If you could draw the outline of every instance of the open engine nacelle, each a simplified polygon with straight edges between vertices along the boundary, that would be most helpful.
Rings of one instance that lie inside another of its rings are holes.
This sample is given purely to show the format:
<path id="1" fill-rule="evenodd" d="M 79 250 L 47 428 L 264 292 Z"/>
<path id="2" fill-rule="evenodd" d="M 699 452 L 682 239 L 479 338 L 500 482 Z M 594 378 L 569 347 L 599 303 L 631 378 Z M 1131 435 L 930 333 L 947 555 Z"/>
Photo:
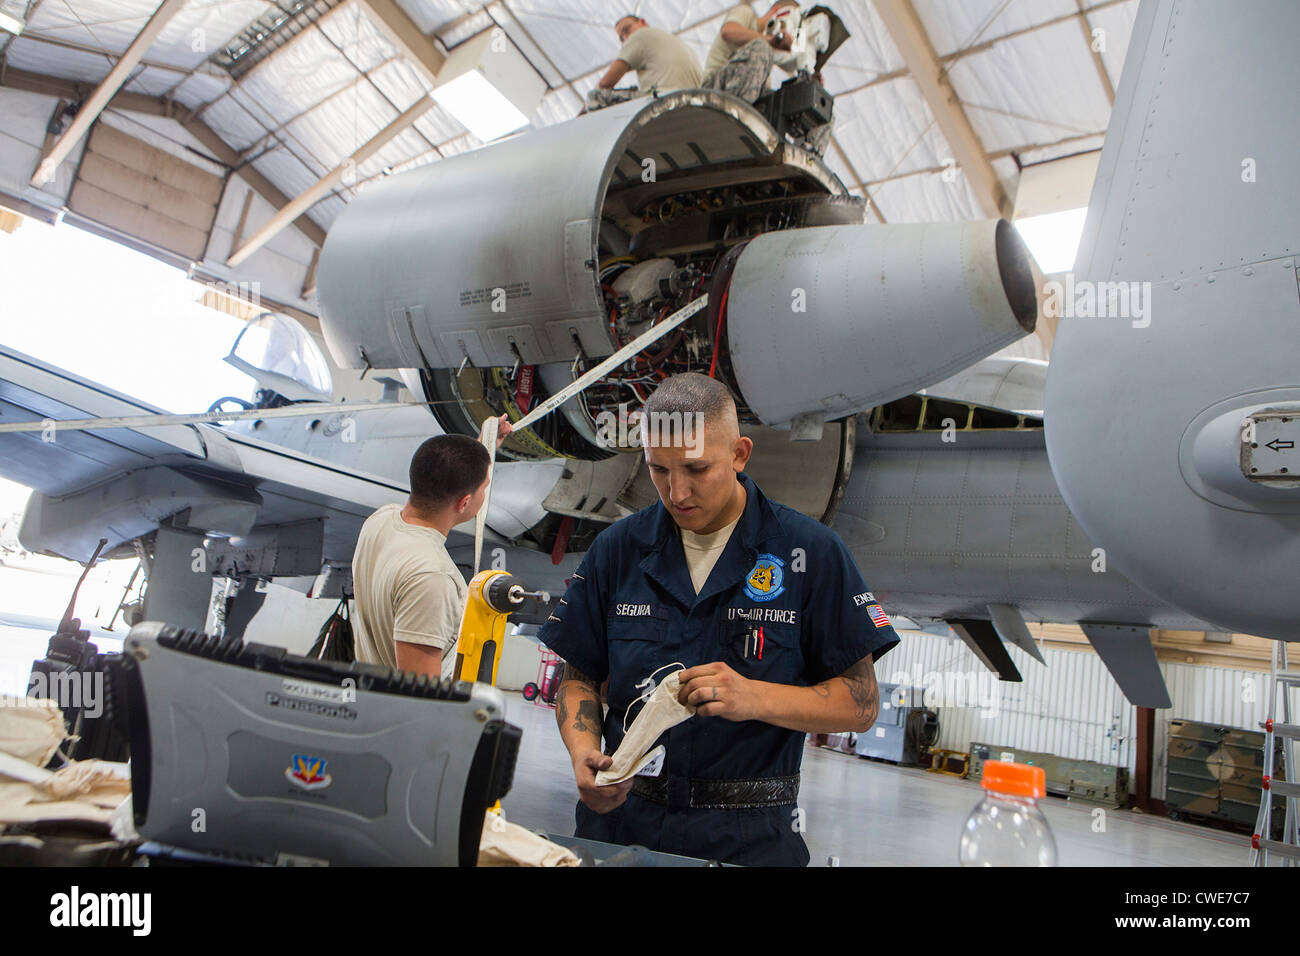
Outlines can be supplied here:
<path id="1" fill-rule="evenodd" d="M 638 408 L 659 380 L 677 371 L 711 371 L 734 386 L 745 421 L 783 429 L 799 416 L 841 418 L 944 378 L 1034 328 L 1036 303 L 1027 255 L 1007 223 L 865 225 L 865 202 L 850 195 L 821 159 L 781 141 L 759 113 L 733 97 L 709 91 L 688 91 L 606 109 L 399 175 L 372 187 L 350 205 L 331 229 L 319 269 L 323 331 L 341 366 L 409 369 L 407 383 L 429 398 L 447 430 L 473 432 L 487 416 L 527 406 L 567 385 L 587 364 L 606 356 L 705 290 L 711 307 L 531 430 L 513 437 L 506 450 L 517 457 L 603 458 L 615 450 L 597 430 L 600 413 Z"/>

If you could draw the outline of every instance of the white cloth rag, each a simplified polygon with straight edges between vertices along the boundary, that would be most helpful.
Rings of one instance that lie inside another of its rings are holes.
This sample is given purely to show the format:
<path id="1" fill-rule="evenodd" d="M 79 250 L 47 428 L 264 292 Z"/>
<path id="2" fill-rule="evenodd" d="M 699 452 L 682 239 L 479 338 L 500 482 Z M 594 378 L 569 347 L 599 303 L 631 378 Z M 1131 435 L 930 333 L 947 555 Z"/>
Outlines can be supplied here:
<path id="1" fill-rule="evenodd" d="M 654 755 L 651 751 L 655 741 L 667 730 L 694 715 L 694 709 L 680 704 L 676 698 L 680 690 L 679 672 L 673 672 L 663 679 L 653 692 L 625 735 L 614 755 L 611 767 L 596 774 L 596 785 L 601 786 L 623 782 L 637 773 Z"/>
<path id="2" fill-rule="evenodd" d="M 478 861 L 478 866 L 528 866 L 535 867 L 576 866 L 580 864 L 579 858 L 569 849 L 554 843 L 523 827 L 506 821 L 503 814 L 491 810 L 486 813 Z"/>

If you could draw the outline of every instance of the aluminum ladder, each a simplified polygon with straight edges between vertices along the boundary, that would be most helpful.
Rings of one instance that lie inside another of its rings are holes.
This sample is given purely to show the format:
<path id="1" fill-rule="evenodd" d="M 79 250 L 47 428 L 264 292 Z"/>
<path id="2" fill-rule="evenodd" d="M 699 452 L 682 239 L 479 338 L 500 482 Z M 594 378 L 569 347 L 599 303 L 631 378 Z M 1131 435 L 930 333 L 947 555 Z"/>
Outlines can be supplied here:
<path id="1" fill-rule="evenodd" d="M 1300 859 L 1300 834 L 1297 830 L 1297 800 L 1300 796 L 1300 782 L 1295 781 L 1295 741 L 1300 738 L 1300 724 L 1293 723 L 1290 702 L 1290 690 L 1300 684 L 1300 671 L 1288 670 L 1286 642 L 1275 641 L 1270 670 L 1269 694 L 1263 728 L 1265 732 L 1261 805 L 1251 841 L 1251 866 L 1268 866 L 1270 853 L 1278 855 L 1283 866 L 1295 866 Z M 1274 794 L 1285 796 L 1285 813 L 1282 840 L 1271 840 L 1271 818 Z M 1282 779 L 1276 779 L 1278 769 L 1275 765 L 1276 736 L 1282 739 Z M 1274 721 L 1280 706 L 1281 720 Z"/>

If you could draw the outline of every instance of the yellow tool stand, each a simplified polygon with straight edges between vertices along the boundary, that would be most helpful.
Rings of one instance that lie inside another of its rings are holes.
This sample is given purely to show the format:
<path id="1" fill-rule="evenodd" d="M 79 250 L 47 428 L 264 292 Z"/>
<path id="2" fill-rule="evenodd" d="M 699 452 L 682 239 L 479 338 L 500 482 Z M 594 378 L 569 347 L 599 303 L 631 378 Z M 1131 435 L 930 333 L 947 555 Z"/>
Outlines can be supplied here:
<path id="1" fill-rule="evenodd" d="M 473 681 L 495 685 L 508 616 L 535 602 L 548 603 L 551 595 L 544 591 L 531 591 L 516 583 L 511 583 L 511 574 L 500 570 L 484 570 L 475 575 L 469 584 L 467 603 L 459 634 L 455 679 Z"/>

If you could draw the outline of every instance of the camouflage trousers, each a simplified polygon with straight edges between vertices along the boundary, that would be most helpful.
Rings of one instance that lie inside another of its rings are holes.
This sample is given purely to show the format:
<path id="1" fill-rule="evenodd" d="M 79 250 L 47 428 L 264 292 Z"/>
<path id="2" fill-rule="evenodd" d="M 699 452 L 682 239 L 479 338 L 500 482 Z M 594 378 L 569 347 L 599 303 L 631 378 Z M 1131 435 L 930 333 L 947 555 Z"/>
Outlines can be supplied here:
<path id="1" fill-rule="evenodd" d="M 587 92 L 586 99 L 586 107 L 588 111 L 592 111 L 620 104 L 647 94 L 642 94 L 638 88 L 626 88 L 604 89 L 597 87 Z"/>
<path id="2" fill-rule="evenodd" d="M 755 39 L 737 49 L 726 63 L 703 81 L 704 88 L 717 90 L 731 94 L 751 104 L 768 90 L 768 80 L 774 65 L 774 50 L 765 40 Z M 812 129 L 802 145 L 819 155 L 823 155 L 831 136 L 833 124 L 829 123 Z"/>
<path id="3" fill-rule="evenodd" d="M 717 90 L 731 94 L 751 104 L 767 89 L 768 79 L 774 65 L 774 51 L 768 43 L 761 39 L 755 39 L 737 49 L 726 63 L 703 81 L 704 88 Z"/>

